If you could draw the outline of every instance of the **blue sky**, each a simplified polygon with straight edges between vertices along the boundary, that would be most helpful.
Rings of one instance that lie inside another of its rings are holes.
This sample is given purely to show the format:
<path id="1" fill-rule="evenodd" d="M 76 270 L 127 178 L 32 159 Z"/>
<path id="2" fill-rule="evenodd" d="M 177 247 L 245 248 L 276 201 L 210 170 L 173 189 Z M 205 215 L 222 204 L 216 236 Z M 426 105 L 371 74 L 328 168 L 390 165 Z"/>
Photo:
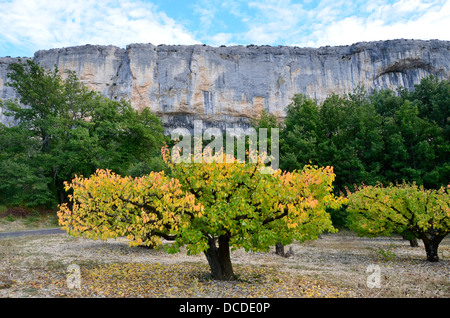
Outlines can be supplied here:
<path id="1" fill-rule="evenodd" d="M 328 45 L 347 45 L 358 42 L 401 38 L 450 40 L 450 0 L 378 0 L 366 1 L 320 0 L 316 1 L 274 0 L 251 1 L 235 0 L 75 0 L 0 0 L 0 56 L 32 56 L 36 50 L 88 44 L 116 45 L 122 48 L 131 43 L 176 44 L 240 45 L 287 45 L 305 47 L 318 47 Z"/>

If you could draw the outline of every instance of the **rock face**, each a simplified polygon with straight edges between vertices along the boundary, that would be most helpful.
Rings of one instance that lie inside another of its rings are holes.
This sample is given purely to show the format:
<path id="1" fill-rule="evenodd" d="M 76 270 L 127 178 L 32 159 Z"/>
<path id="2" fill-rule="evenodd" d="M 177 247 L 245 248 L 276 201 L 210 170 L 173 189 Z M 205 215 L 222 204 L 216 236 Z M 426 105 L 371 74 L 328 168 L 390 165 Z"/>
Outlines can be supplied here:
<path id="1" fill-rule="evenodd" d="M 440 78 L 450 78 L 450 41 L 396 40 L 358 43 L 348 46 L 312 48 L 256 46 L 211 47 L 204 45 L 185 46 L 141 44 L 130 44 L 124 49 L 113 46 L 90 45 L 40 51 L 35 53 L 34 60 L 49 69 L 57 65 L 60 70 L 73 69 L 80 79 L 90 87 L 113 99 L 127 98 L 135 109 L 150 108 L 152 112 L 162 117 L 165 126 L 169 129 L 176 127 L 192 127 L 192 120 L 201 119 L 205 127 L 248 127 L 249 119 L 256 117 L 264 109 L 282 119 L 285 115 L 285 109 L 295 94 L 301 93 L 321 101 L 332 93 L 343 94 L 351 92 L 358 84 L 370 89 L 394 88 L 401 86 L 411 89 L 424 77 L 432 74 Z M 0 58 L 0 98 L 15 97 L 14 91 L 5 86 L 7 65 L 16 60 L 11 58 Z"/>
<path id="2" fill-rule="evenodd" d="M 13 88 L 6 86 L 5 83 L 8 82 L 7 74 L 8 72 L 8 68 L 11 63 L 15 63 L 20 62 L 18 58 L 5 57 L 1 57 L 0 60 L 0 99 L 4 100 L 9 99 L 13 99 L 18 98 L 18 95 Z M 2 107 L 0 107 L 0 123 L 6 124 L 12 122 L 12 120 L 4 115 Z M 25 60 L 27 59 L 22 59 Z"/>

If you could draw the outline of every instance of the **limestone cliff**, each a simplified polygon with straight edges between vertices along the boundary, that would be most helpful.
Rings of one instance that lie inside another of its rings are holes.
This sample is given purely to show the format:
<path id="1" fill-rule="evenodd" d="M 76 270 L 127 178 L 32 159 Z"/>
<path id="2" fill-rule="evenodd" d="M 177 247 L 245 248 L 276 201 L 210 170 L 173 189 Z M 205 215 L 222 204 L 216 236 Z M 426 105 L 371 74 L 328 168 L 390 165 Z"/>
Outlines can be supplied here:
<path id="1" fill-rule="evenodd" d="M 281 118 L 285 115 L 284 111 L 295 93 L 302 93 L 321 101 L 332 93 L 342 94 L 351 92 L 359 83 L 368 89 L 394 88 L 401 86 L 412 88 L 424 77 L 432 74 L 441 78 L 450 78 L 450 41 L 398 40 L 358 43 L 348 46 L 312 48 L 256 46 L 211 47 L 204 45 L 185 46 L 141 44 L 130 44 L 124 49 L 113 46 L 90 45 L 39 51 L 35 53 L 34 60 L 47 68 L 53 68 L 55 63 L 60 70 L 73 69 L 82 81 L 92 88 L 113 99 L 128 98 L 135 109 L 150 107 L 151 111 L 161 116 L 166 127 L 190 126 L 193 119 L 202 119 L 205 127 L 212 126 L 222 128 L 248 125 L 249 118 L 256 117 L 263 108 Z M 14 97 L 14 92 L 5 86 L 7 65 L 16 60 L 11 58 L 0 58 L 0 98 Z"/>

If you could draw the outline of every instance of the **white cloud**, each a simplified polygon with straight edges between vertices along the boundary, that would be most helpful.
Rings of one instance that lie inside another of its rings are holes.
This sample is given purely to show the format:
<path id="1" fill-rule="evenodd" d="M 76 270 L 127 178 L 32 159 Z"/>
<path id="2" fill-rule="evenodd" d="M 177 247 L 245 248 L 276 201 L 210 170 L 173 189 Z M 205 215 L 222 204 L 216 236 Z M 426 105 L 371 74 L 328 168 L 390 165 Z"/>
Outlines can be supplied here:
<path id="1" fill-rule="evenodd" d="M 214 7 L 210 5 L 202 5 L 198 4 L 194 6 L 194 11 L 199 17 L 199 21 L 202 26 L 203 31 L 205 31 L 210 28 L 213 24 L 215 20 L 215 17 L 216 11 Z"/>
<path id="2" fill-rule="evenodd" d="M 293 4 L 288 0 L 279 1 L 269 0 L 261 2 L 252 2 L 248 3 L 249 8 L 257 11 L 256 16 L 245 21 L 249 27 L 249 30 L 241 36 L 243 40 L 253 44 L 270 44 L 279 41 L 296 34 L 299 25 L 306 14 L 306 13 L 301 4 Z"/>
<path id="3" fill-rule="evenodd" d="M 228 45 L 232 42 L 233 34 L 229 33 L 218 33 L 213 36 L 212 36 L 207 39 L 209 44 L 209 45 L 216 46 L 224 45 Z"/>
<path id="4" fill-rule="evenodd" d="M 448 30 L 450 23 L 450 0 L 375 0 L 369 1 L 323 0 L 313 3 L 306 1 L 299 2 L 288 0 L 267 0 L 246 2 L 237 0 L 230 0 L 230 5 L 226 6 L 232 13 L 237 12 L 240 7 L 246 29 L 233 35 L 233 40 L 237 40 L 242 43 L 303 46 L 346 45 L 362 41 L 372 41 L 402 38 L 415 39 L 435 39 L 450 40 L 450 34 Z"/>
<path id="5" fill-rule="evenodd" d="M 158 12 L 154 5 L 142 1 L 122 0 L 72 0 L 68 1 L 54 0 L 38 0 L 34 1 L 18 0 L 0 1 L 0 44 L 2 37 L 15 44 L 36 50 L 57 47 L 90 44 L 112 44 L 122 47 L 130 43 L 177 44 L 188 44 L 199 43 L 192 34 L 182 26 L 162 12 Z"/>
<path id="6" fill-rule="evenodd" d="M 346 45 L 363 41 L 371 41 L 404 38 L 411 39 L 433 39 L 450 40 L 450 36 L 448 29 L 450 22 L 450 1 L 435 3 L 429 1 L 417 0 L 410 1 L 400 0 L 391 4 L 384 2 L 378 2 L 378 7 L 371 4 L 367 5 L 364 11 L 369 14 L 365 16 L 358 16 L 354 14 L 344 18 L 338 18 L 327 21 L 320 20 L 315 23 L 311 29 L 311 33 L 293 45 L 303 46 Z"/>

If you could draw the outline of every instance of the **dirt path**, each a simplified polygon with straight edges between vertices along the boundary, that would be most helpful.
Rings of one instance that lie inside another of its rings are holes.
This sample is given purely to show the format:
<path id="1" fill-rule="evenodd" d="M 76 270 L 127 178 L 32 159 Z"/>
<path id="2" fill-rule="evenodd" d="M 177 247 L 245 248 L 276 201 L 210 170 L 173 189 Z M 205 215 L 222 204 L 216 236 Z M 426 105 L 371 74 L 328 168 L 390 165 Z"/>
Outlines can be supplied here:
<path id="1" fill-rule="evenodd" d="M 5 238 L 11 237 L 28 236 L 38 236 L 54 234 L 61 234 L 65 233 L 65 231 L 59 228 L 49 228 L 51 229 L 46 229 L 30 230 L 24 231 L 4 232 L 0 233 L 0 239 Z"/>

